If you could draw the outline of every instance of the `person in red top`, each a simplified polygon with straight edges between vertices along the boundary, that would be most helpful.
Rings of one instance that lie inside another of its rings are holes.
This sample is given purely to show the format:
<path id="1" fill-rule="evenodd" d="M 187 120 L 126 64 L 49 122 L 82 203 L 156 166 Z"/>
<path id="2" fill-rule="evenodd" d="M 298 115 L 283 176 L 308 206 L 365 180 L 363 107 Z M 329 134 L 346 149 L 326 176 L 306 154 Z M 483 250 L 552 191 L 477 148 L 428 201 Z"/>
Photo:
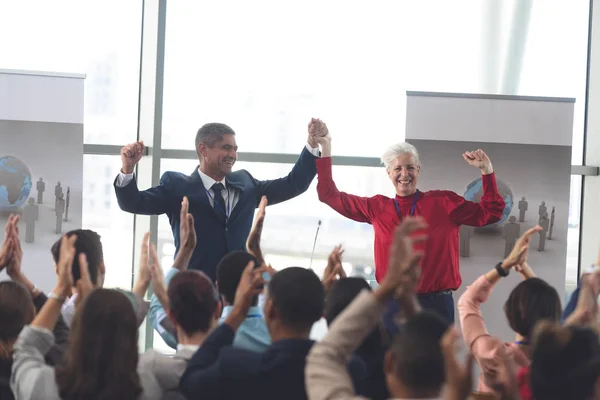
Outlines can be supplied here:
<path id="1" fill-rule="evenodd" d="M 478 203 L 465 200 L 462 196 L 448 190 L 419 191 L 417 187 L 420 169 L 419 155 L 415 147 L 407 143 L 392 145 L 381 158 L 397 194 L 393 199 L 382 195 L 362 197 L 339 191 L 332 177 L 331 138 L 325 124 L 316 118 L 309 124 L 309 132 L 321 146 L 321 158 L 316 160 L 318 180 L 317 188 L 319 199 L 344 216 L 356 221 L 373 225 L 375 236 L 374 252 L 376 279 L 380 283 L 387 272 L 390 246 L 393 238 L 393 234 L 401 219 L 407 216 L 420 216 L 425 218 L 428 224 L 428 240 L 424 247 L 424 257 L 422 261 L 422 276 L 417 291 L 422 307 L 438 312 L 449 321 L 454 322 L 454 303 L 452 292 L 460 287 L 462 281 L 459 268 L 459 229 L 462 224 L 479 227 L 500 221 L 506 204 L 498 191 L 491 161 L 482 150 L 468 151 L 463 154 L 464 161 L 481 171 L 483 184 L 483 195 Z M 390 310 L 391 315 L 386 317 L 386 323 L 393 332 L 393 314 L 397 310 Z"/>

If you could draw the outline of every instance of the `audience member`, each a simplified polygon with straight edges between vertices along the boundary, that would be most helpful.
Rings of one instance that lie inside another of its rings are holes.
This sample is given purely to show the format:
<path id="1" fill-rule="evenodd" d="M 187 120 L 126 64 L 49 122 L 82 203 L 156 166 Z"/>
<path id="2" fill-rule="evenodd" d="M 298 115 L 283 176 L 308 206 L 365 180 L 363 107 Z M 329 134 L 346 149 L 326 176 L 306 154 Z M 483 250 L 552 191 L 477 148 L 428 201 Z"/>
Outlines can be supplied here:
<path id="1" fill-rule="evenodd" d="M 385 400 L 389 398 L 389 392 L 387 389 L 385 375 L 383 369 L 385 353 L 388 347 L 383 343 L 383 338 L 382 333 L 383 328 L 380 323 L 368 335 L 354 352 L 364 363 L 367 371 L 364 389 L 364 396 L 373 400 Z M 371 287 L 365 279 L 360 277 L 348 277 L 334 281 L 326 295 L 324 317 L 327 322 L 329 327 L 341 312 L 342 313 L 363 290 L 371 291 Z"/>
<path id="2" fill-rule="evenodd" d="M 404 320 L 391 348 L 385 355 L 384 367 L 388 389 L 392 397 L 400 399 L 435 399 L 440 397 L 444 380 L 444 360 L 440 345 L 440 341 L 449 324 L 442 318 L 434 313 L 422 312 L 414 291 L 420 279 L 419 262 L 422 254 L 414 251 L 413 244 L 424 241 L 425 235 L 413 235 L 427 226 L 422 219 L 409 217 L 402 222 L 396 231 L 390 254 L 389 268 L 379 287 L 375 291 L 363 290 L 354 300 L 333 322 L 328 333 L 322 342 L 315 345 L 309 354 L 306 371 L 307 389 L 310 399 L 364 399 L 356 396 L 349 379 L 344 363 L 381 320 L 386 306 L 393 297 L 397 296 L 400 302 Z"/>
<path id="3" fill-rule="evenodd" d="M 243 271 L 247 264 L 252 261 L 257 268 L 261 265 L 255 257 L 243 251 L 235 251 L 225 256 L 217 266 L 217 285 L 223 305 L 222 314 L 219 322 L 223 323 L 233 308 L 235 293 Z M 245 320 L 235 334 L 233 346 L 261 352 L 265 350 L 272 342 L 261 311 L 257 306 L 258 296 L 252 300 L 252 305 Z M 193 253 L 196 241 L 193 219 L 188 212 L 188 201 L 185 197 L 182 203 L 180 218 L 189 224 L 180 224 L 183 228 L 180 233 L 182 240 L 182 246 L 173 266 L 167 273 L 165 279 L 167 283 L 179 272 L 186 270 L 189 259 Z M 171 319 L 167 318 L 168 300 L 159 294 L 165 291 L 158 288 L 152 298 L 150 308 L 150 319 L 155 328 L 170 347 L 176 348 L 178 343 L 174 325 L 171 323 Z M 264 208 L 266 204 L 266 197 L 264 197 L 259 208 L 264 215 Z M 257 226 L 255 222 L 250 235 L 256 237 Z"/>
<path id="4" fill-rule="evenodd" d="M 541 279 L 537 278 L 528 264 L 526 258 L 532 235 L 540 231 L 541 227 L 534 227 L 525 232 L 517 242 L 508 257 L 487 273 L 479 277 L 461 296 L 458 303 L 461 327 L 465 342 L 481 368 L 479 383 L 479 391 L 487 393 L 497 392 L 495 379 L 501 372 L 502 364 L 499 360 L 505 352 L 519 368 L 530 364 L 530 337 L 536 324 L 541 321 L 547 320 L 556 322 L 560 321 L 561 311 L 560 299 L 556 289 Z M 487 300 L 496 284 L 503 277 L 507 276 L 512 268 L 519 270 L 525 279 L 513 289 L 505 303 L 504 310 L 509 324 L 516 334 L 516 340 L 511 343 L 506 343 L 488 333 L 481 312 L 481 304 Z"/>
<path id="5" fill-rule="evenodd" d="M 39 312 L 48 299 L 46 295 L 31 282 L 22 270 L 22 265 L 23 253 L 19 236 L 19 231 L 18 227 L 19 217 L 15 215 L 11 215 L 7 223 L 5 231 L 6 235 L 0 254 L 0 271 L 6 268 L 7 274 L 13 281 L 19 284 L 28 291 L 35 307 L 36 313 Z M 62 316 L 59 316 L 53 331 L 55 338 L 55 343 L 45 355 L 46 363 L 50 365 L 56 365 L 61 362 L 68 343 L 69 329 Z M 12 322 L 3 320 L 1 322 L 9 324 Z"/>
<path id="6" fill-rule="evenodd" d="M 64 364 L 55 369 L 45 364 L 44 353 L 52 346 L 54 338 L 51 332 L 61 311 L 61 307 L 72 292 L 74 281 L 72 267 L 75 251 L 76 234 L 62 239 L 58 264 L 58 284 L 49 299 L 31 323 L 22 330 L 14 347 L 14 357 L 11 380 L 11 387 L 16 398 L 25 400 L 42 399 L 52 400 L 83 399 L 159 399 L 161 391 L 154 377 L 149 373 L 137 371 L 138 357 L 138 336 L 136 318 L 131 302 L 123 293 L 114 290 L 93 289 L 89 273 L 85 254 L 79 254 L 80 278 L 77 284 L 81 310 L 76 313 Z"/>
<path id="7" fill-rule="evenodd" d="M 171 279 L 167 292 L 169 307 L 167 314 L 176 331 L 178 342 L 177 351 L 174 356 L 168 356 L 153 350 L 149 350 L 140 357 L 140 370 L 151 371 L 156 378 L 163 392 L 163 399 L 184 399 L 179 390 L 179 381 L 187 365 L 188 361 L 203 343 L 209 332 L 217 326 L 221 308 L 216 290 L 211 281 L 203 272 L 191 270 L 178 273 Z M 152 265 L 152 275 L 160 281 L 163 277 L 154 246 L 150 245 L 151 256 L 156 260 Z"/>
<path id="8" fill-rule="evenodd" d="M 68 238 L 76 234 L 77 238 L 75 244 L 76 254 L 73 263 L 73 271 L 74 281 L 77 282 L 80 278 L 80 268 L 78 260 L 79 254 L 86 254 L 91 282 L 94 287 L 102 287 L 104 282 L 105 268 L 103 256 L 103 249 L 100 236 L 96 232 L 86 229 L 79 229 L 70 231 L 65 234 Z M 68 299 L 62 307 L 61 313 L 67 325 L 70 327 L 75 313 L 75 305 L 78 295 L 75 287 L 73 294 Z M 51 247 L 51 252 L 55 265 L 55 269 L 58 275 L 58 269 L 57 265 L 59 260 L 60 248 L 62 239 L 58 239 Z"/>
<path id="9" fill-rule="evenodd" d="M 533 346 L 529 379 L 534 399 L 543 400 L 584 400 L 600 398 L 600 345 L 598 333 L 591 328 L 571 325 L 561 326 L 555 323 L 545 322 L 536 327 L 533 339 Z"/>
<path id="10" fill-rule="evenodd" d="M 14 397 L 10 388 L 10 380 L 13 361 L 13 346 L 19 334 L 25 325 L 31 323 L 35 314 L 35 309 L 30 295 L 24 287 L 16 282 L 8 281 L 0 282 L 0 388 L 0 399 L 12 400 Z"/>
<path id="11" fill-rule="evenodd" d="M 253 263 L 249 263 L 243 273 L 236 291 L 233 309 L 223 324 L 214 330 L 190 361 L 189 365 L 181 380 L 181 390 L 189 399 L 201 394 L 203 399 L 246 398 L 250 395 L 254 398 L 265 400 L 272 399 L 307 399 L 304 375 L 307 354 L 314 343 L 308 338 L 313 323 L 320 319 L 324 305 L 324 289 L 319 279 L 312 271 L 297 267 L 286 268 L 274 274 L 266 290 L 266 299 L 264 307 L 264 316 L 273 342 L 265 352 L 258 353 L 242 349 L 229 347 L 233 342 L 235 332 L 246 318 L 254 297 L 261 292 L 265 281 L 261 275 L 268 270 L 265 266 L 254 270 Z M 355 384 L 361 378 L 355 377 Z"/>

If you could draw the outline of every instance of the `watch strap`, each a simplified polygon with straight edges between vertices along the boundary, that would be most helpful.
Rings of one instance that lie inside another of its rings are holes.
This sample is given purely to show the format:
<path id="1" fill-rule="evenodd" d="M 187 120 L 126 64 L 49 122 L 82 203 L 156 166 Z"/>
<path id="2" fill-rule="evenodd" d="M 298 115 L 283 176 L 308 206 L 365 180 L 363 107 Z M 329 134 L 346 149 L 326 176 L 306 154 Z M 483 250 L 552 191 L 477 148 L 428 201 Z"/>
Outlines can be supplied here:
<path id="1" fill-rule="evenodd" d="M 505 277 L 509 275 L 509 270 L 504 270 L 506 269 L 502 268 L 502 262 L 499 262 L 495 267 L 496 270 L 501 277 Z"/>

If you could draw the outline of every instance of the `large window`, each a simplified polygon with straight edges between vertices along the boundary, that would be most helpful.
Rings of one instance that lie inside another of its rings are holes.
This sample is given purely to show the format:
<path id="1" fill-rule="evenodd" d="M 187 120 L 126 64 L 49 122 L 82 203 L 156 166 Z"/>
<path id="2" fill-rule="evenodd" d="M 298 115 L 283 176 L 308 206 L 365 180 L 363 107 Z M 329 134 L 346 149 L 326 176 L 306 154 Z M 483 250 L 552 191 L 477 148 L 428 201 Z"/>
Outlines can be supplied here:
<path id="1" fill-rule="evenodd" d="M 106 270 L 105 286 L 130 289 L 132 284 L 133 234 L 133 215 L 121 211 L 118 206 L 113 187 L 113 181 L 121 166 L 120 156 L 109 156 L 87 155 L 84 158 L 83 212 L 83 228 L 91 229 L 101 234 L 105 260 Z"/>
<path id="2" fill-rule="evenodd" d="M 36 0 L 32 1 L 0 1 L 0 68 L 9 69 L 75 73 L 86 73 L 85 88 L 85 116 L 84 137 L 85 143 L 112 144 L 124 144 L 135 140 L 137 129 L 137 121 L 142 15 L 143 2 L 139 0 L 123 1 L 116 0 L 94 1 L 60 0 L 51 1 Z"/>

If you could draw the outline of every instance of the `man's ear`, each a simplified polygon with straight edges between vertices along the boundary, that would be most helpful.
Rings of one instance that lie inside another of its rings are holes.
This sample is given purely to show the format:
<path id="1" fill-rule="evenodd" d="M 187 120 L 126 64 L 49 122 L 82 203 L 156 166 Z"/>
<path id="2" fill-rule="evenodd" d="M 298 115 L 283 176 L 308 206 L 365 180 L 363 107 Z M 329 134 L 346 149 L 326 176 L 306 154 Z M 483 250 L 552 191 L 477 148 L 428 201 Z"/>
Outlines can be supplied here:
<path id="1" fill-rule="evenodd" d="M 384 371 L 386 375 L 388 374 L 392 374 L 394 373 L 396 358 L 395 360 L 395 356 L 391 350 L 387 350 L 385 354 L 384 361 Z"/>
<path id="2" fill-rule="evenodd" d="M 265 302 L 263 311 L 265 318 L 267 318 L 270 320 L 274 320 L 278 318 L 278 314 L 276 308 L 277 307 L 274 307 L 272 299 L 267 299 Z"/>
<path id="3" fill-rule="evenodd" d="M 172 324 L 175 328 L 178 326 L 177 322 L 174 317 L 170 311 L 171 310 L 165 310 L 166 312 L 167 317 Z"/>
<path id="4" fill-rule="evenodd" d="M 216 320 L 220 319 L 222 312 L 223 306 L 222 308 L 222 303 L 223 302 L 219 301 L 216 306 L 214 316 Z"/>
<path id="5" fill-rule="evenodd" d="M 203 158 L 205 155 L 207 148 L 207 147 L 206 143 L 200 142 L 197 147 L 196 150 L 199 157 L 199 158 Z"/>

